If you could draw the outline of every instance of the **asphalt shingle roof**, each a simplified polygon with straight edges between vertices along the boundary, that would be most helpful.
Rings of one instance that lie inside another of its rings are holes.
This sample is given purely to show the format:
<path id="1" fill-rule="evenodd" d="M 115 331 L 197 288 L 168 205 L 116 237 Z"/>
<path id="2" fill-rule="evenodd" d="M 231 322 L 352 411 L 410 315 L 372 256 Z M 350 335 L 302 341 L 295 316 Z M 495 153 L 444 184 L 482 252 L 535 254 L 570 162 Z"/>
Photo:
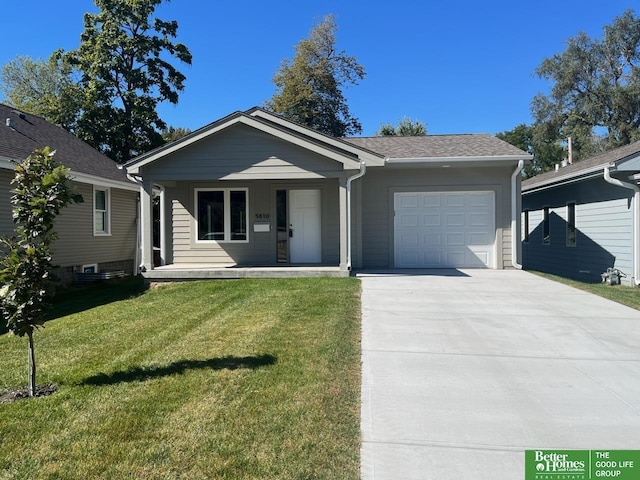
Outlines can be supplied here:
<path id="1" fill-rule="evenodd" d="M 555 178 L 564 178 L 573 176 L 577 177 L 589 170 L 612 163 L 618 162 L 636 154 L 640 153 L 640 141 L 638 141 L 627 145 L 586 159 L 552 171 L 546 172 L 523 181 L 521 190 L 525 191 L 546 183 L 552 183 Z"/>
<path id="2" fill-rule="evenodd" d="M 518 156 L 527 155 L 522 150 L 494 136 L 487 134 L 457 134 L 455 135 L 398 136 L 362 137 L 345 138 L 344 141 L 383 155 L 389 158 L 430 158 L 453 157 L 475 157 Z"/>
<path id="3" fill-rule="evenodd" d="M 96 176 L 115 181 L 129 182 L 124 172 L 117 168 L 117 163 L 65 130 L 50 123 L 38 116 L 22 113 L 7 105 L 0 104 L 0 156 L 17 161 L 22 161 L 35 150 L 47 146 L 56 151 L 55 159 L 73 172 Z M 7 119 L 10 119 L 10 126 L 7 126 Z"/>

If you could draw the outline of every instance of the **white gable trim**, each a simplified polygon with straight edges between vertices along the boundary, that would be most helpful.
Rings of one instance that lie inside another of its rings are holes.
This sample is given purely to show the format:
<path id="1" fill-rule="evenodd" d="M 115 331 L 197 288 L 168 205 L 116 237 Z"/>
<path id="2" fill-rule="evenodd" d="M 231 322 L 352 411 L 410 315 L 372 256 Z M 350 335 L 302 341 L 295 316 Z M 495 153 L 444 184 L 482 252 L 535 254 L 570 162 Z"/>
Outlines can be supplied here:
<path id="1" fill-rule="evenodd" d="M 358 170 L 360 166 L 360 160 L 357 156 L 351 158 L 332 149 L 331 146 L 345 150 L 341 145 L 332 145 L 325 137 L 321 140 L 326 146 L 308 140 L 297 135 L 293 132 L 285 131 L 255 117 L 247 115 L 241 112 L 237 112 L 231 116 L 214 123 L 175 142 L 140 156 L 125 164 L 125 168 L 129 174 L 140 174 L 140 168 L 159 159 L 171 154 L 192 144 L 215 134 L 234 125 L 243 124 L 287 141 L 292 144 L 319 154 L 342 164 L 345 170 Z M 310 136 L 307 129 L 306 136 Z"/>

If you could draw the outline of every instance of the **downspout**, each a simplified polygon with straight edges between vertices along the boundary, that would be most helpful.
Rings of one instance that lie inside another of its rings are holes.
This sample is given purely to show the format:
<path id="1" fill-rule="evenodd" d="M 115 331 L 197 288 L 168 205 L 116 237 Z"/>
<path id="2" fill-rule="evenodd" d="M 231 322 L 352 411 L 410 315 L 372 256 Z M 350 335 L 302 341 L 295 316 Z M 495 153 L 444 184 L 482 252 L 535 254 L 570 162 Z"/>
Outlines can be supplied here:
<path id="1" fill-rule="evenodd" d="M 512 266 L 516 269 L 522 269 L 522 265 L 517 261 L 518 245 L 519 239 L 517 233 L 517 223 L 520 219 L 517 217 L 518 213 L 517 206 L 517 179 L 524 166 L 524 160 L 519 160 L 518 164 L 511 177 L 511 260 Z"/>
<path id="2" fill-rule="evenodd" d="M 351 234 L 352 227 L 351 224 L 351 183 L 355 180 L 364 176 L 366 172 L 366 165 L 365 161 L 360 161 L 360 171 L 352 176 L 347 178 L 346 186 L 347 200 L 347 213 L 346 217 L 347 225 L 347 271 L 351 270 L 352 249 L 351 240 L 352 235 Z"/>
<path id="3" fill-rule="evenodd" d="M 141 270 L 141 235 L 142 237 L 141 228 L 141 205 L 140 198 L 141 192 L 140 190 L 137 203 L 136 220 L 135 218 L 136 228 L 136 242 L 135 255 L 133 269 L 134 275 L 139 273 Z M 124 171 L 127 179 L 139 186 L 142 191 L 142 182 L 140 178 L 137 178 L 127 172 L 123 165 L 118 165 L 117 168 Z"/>
<path id="4" fill-rule="evenodd" d="M 610 170 L 613 165 L 609 164 L 604 167 L 604 180 L 609 183 L 620 187 L 630 189 L 634 191 L 633 202 L 634 207 L 633 210 L 633 281 L 636 286 L 640 284 L 640 223 L 639 219 L 640 211 L 640 189 L 637 185 L 619 180 L 611 177 L 610 174 Z"/>

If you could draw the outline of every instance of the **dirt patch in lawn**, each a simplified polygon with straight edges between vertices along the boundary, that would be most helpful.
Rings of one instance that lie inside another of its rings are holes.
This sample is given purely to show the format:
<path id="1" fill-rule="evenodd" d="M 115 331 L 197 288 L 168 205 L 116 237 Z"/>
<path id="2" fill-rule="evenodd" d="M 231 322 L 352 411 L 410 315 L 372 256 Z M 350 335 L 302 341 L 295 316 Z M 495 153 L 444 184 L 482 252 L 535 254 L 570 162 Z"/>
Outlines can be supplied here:
<path id="1" fill-rule="evenodd" d="M 4 391 L 0 393 L 0 403 L 11 403 L 16 401 L 30 398 L 28 391 L 28 387 L 23 387 L 16 390 L 12 390 Z M 48 396 L 52 394 L 57 390 L 57 386 L 53 384 L 48 384 L 44 385 L 39 385 L 35 387 L 34 397 L 41 397 Z"/>

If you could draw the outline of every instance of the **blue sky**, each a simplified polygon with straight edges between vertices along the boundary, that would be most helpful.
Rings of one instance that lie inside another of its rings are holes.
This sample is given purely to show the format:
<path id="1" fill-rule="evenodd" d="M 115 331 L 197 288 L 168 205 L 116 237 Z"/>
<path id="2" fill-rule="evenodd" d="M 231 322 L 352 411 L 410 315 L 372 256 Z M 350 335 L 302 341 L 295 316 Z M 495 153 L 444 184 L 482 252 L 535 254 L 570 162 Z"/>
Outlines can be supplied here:
<path id="1" fill-rule="evenodd" d="M 365 68 L 367 76 L 360 84 L 345 91 L 351 113 L 362 122 L 364 136 L 372 136 L 382 123 L 397 123 L 404 115 L 426 123 L 430 134 L 461 133 L 497 133 L 531 121 L 530 102 L 536 93 L 547 91 L 550 85 L 534 76 L 535 69 L 543 59 L 563 50 L 565 40 L 583 30 L 591 37 L 601 37 L 602 28 L 632 5 L 616 1 L 589 0 L 485 1 L 450 0 L 444 1 L 317 0 L 257 1 L 174 0 L 162 5 L 156 12 L 161 19 L 179 21 L 178 40 L 188 46 L 194 56 L 192 66 L 175 64 L 188 78 L 178 105 L 161 105 L 160 116 L 170 125 L 195 129 L 235 111 L 262 105 L 274 92 L 272 78 L 282 59 L 294 56 L 293 48 L 325 14 L 334 13 L 338 24 L 337 47 L 356 57 Z M 83 27 L 83 13 L 98 11 L 91 0 L 40 0 L 16 1 L 0 0 L 0 16 L 3 20 L 0 66 L 21 54 L 45 59 L 57 48 L 68 50 L 77 48 Z"/>

